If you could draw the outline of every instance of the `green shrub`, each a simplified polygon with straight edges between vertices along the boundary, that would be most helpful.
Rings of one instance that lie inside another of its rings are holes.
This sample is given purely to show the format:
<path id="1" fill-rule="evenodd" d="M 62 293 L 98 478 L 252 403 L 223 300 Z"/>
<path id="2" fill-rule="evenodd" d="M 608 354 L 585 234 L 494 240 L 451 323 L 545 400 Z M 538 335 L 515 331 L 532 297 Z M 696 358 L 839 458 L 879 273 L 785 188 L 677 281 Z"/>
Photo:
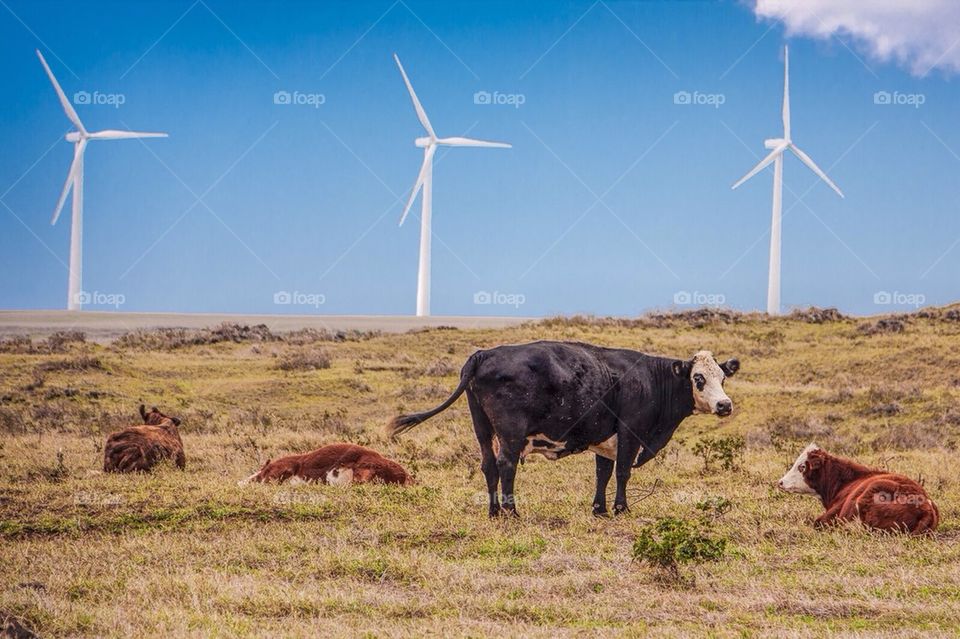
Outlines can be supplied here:
<path id="1" fill-rule="evenodd" d="M 711 471 L 717 463 L 722 470 L 731 471 L 739 468 L 743 460 L 745 445 L 744 438 L 739 436 L 727 436 L 723 437 L 706 437 L 699 441 L 693 448 L 694 455 L 701 457 L 704 462 L 704 471 Z"/>
<path id="2" fill-rule="evenodd" d="M 676 574 L 681 564 L 695 562 L 714 561 L 723 558 L 727 551 L 728 539 L 713 535 L 706 531 L 702 521 L 691 521 L 674 517 L 663 517 L 641 529 L 634 543 L 632 553 L 634 559 L 649 562 Z"/>

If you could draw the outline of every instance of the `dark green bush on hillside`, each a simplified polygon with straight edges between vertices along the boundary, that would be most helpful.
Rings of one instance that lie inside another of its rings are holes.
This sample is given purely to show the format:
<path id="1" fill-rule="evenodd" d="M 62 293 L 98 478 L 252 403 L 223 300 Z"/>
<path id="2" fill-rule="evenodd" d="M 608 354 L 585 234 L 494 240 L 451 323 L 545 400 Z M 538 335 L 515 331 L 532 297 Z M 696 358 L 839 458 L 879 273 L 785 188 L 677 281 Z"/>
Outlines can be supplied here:
<path id="1" fill-rule="evenodd" d="M 649 562 L 677 574 L 680 565 L 687 563 L 719 560 L 725 556 L 728 542 L 726 538 L 709 534 L 701 523 L 673 517 L 663 517 L 641 529 L 634 543 L 632 553 L 634 559 Z"/>

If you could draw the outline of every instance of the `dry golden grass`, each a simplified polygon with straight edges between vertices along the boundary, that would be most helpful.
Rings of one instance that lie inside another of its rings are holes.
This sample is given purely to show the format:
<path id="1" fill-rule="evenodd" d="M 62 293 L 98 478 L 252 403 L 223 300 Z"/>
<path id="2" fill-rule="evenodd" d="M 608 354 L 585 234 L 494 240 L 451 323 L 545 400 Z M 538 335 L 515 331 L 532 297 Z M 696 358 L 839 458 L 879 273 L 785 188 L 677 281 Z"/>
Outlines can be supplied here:
<path id="1" fill-rule="evenodd" d="M 299 337 L 293 344 L 268 340 L 195 343 L 178 334 L 174 345 L 142 337 L 107 346 L 70 341 L 49 346 L 0 345 L 0 611 L 14 614 L 45 636 L 646 636 L 733 635 L 816 636 L 834 632 L 870 636 L 946 635 L 960 633 L 960 484 L 955 467 L 960 429 L 960 321 L 940 315 L 904 318 L 901 332 L 868 322 L 807 316 L 774 320 L 752 317 L 661 318 L 654 321 L 553 320 L 500 331 L 435 330 L 400 335 Z M 396 442 L 383 440 L 380 427 L 399 411 L 431 407 L 454 388 L 460 363 L 477 348 L 535 339 L 572 339 L 681 357 L 707 347 L 721 357 L 740 356 L 743 369 L 727 386 L 737 412 L 724 422 L 704 415 L 686 420 L 667 449 L 632 478 L 635 499 L 657 488 L 623 517 L 601 521 L 590 516 L 594 460 L 588 454 L 553 463 L 534 458 L 518 471 L 519 520 L 488 521 L 475 441 L 465 400 Z M 817 500 L 777 492 L 773 485 L 810 438 L 837 452 L 923 479 L 944 520 L 936 536 L 917 539 L 850 529 L 817 532 L 809 524 L 820 508 Z M 369 444 L 401 462 L 419 478 L 415 487 L 235 486 L 267 458 L 335 441 Z M 711 524 L 712 532 L 729 539 L 732 552 L 722 561 L 685 566 L 679 582 L 646 563 L 630 561 L 636 530 L 659 516 L 697 517 L 696 503 L 711 497 L 729 498 L 733 507 Z M 117 477 L 98 473 L 106 433 L 136 421 L 140 401 L 182 418 L 187 471 L 164 468 L 150 475 Z M 741 435 L 748 443 L 740 470 L 706 472 L 692 449 L 704 436 Z M 321 347 L 331 360 L 330 368 L 281 370 L 288 349 Z"/>

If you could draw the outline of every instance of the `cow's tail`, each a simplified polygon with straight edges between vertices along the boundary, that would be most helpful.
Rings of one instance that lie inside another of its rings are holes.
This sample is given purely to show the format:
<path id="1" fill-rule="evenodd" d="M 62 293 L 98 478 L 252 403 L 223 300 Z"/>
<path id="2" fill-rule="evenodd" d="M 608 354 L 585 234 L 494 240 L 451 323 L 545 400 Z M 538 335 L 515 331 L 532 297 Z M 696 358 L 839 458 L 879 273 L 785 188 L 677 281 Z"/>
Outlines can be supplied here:
<path id="1" fill-rule="evenodd" d="M 397 416 L 386 425 L 385 432 L 389 437 L 395 437 L 416 426 L 446 409 L 450 406 L 459 398 L 475 375 L 476 368 L 480 360 L 480 350 L 469 357 L 461 370 L 459 384 L 450 396 L 439 406 L 424 412 Z"/>

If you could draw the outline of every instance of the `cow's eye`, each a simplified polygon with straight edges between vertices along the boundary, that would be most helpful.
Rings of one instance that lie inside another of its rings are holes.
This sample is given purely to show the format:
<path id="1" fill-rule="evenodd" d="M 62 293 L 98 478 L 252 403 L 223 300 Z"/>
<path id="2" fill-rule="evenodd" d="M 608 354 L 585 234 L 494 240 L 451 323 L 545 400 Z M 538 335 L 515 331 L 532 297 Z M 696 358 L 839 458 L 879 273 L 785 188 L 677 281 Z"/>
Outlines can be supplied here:
<path id="1" fill-rule="evenodd" d="M 698 391 L 703 391 L 705 384 L 705 378 L 702 374 L 696 373 L 693 377 L 694 382 Z"/>
<path id="2" fill-rule="evenodd" d="M 805 472 L 806 468 L 806 463 L 801 463 L 798 467 L 798 471 L 801 473 Z"/>

